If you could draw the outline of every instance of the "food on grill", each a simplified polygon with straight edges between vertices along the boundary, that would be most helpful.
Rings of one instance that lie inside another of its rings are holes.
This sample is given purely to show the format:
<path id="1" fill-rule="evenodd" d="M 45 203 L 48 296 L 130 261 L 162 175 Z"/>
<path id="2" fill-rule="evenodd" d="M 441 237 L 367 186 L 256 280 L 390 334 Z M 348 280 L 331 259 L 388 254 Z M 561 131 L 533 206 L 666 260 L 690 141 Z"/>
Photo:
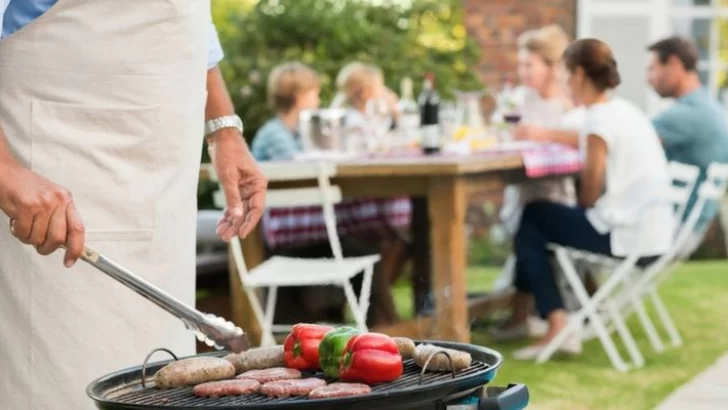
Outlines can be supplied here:
<path id="1" fill-rule="evenodd" d="M 380 333 L 362 333 L 351 337 L 343 351 L 341 367 L 337 378 L 346 382 L 360 382 L 368 384 L 386 383 L 397 380 L 403 374 L 403 360 L 395 341 L 388 336 Z"/>
<path id="2" fill-rule="evenodd" d="M 194 385 L 205 382 L 227 379 L 235 376 L 235 368 L 231 363 L 224 359 L 215 357 L 194 357 L 173 362 L 165 366 L 154 375 L 154 380 L 157 387 L 164 388 L 173 388 Z"/>
<path id="3" fill-rule="evenodd" d="M 416 347 L 413 358 L 417 365 L 422 368 L 430 357 L 432 357 L 425 370 L 434 371 L 450 371 L 451 367 L 450 360 L 443 354 L 437 354 L 437 352 L 443 351 L 449 354 L 455 371 L 459 371 L 468 368 L 472 362 L 472 358 L 469 353 L 457 350 L 440 347 L 429 344 L 421 344 Z"/>
<path id="4" fill-rule="evenodd" d="M 280 346 L 264 347 L 256 348 L 240 353 L 234 353 L 224 357 L 231 362 L 235 367 L 237 373 L 242 373 L 251 370 L 255 370 L 266 369 L 285 366 L 284 359 L 284 347 Z"/>
<path id="5" fill-rule="evenodd" d="M 269 382 L 262 385 L 260 391 L 262 394 L 270 397 L 280 397 L 307 396 L 313 389 L 327 385 L 324 380 L 316 378 L 306 378 L 308 379 L 286 380 L 282 380 Z"/>
<path id="6" fill-rule="evenodd" d="M 399 351 L 403 358 L 408 359 L 413 357 L 416 347 L 414 341 L 408 338 L 404 337 L 393 337 L 393 339 L 397 345 Z"/>
<path id="7" fill-rule="evenodd" d="M 301 372 L 295 369 L 291 369 L 282 367 L 258 370 L 251 370 L 243 373 L 236 378 L 239 379 L 250 379 L 255 380 L 263 384 L 269 382 L 283 380 L 300 379 L 302 376 Z"/>
<path id="8" fill-rule="evenodd" d="M 284 362 L 286 367 L 299 370 L 315 370 L 320 368 L 319 357 L 319 345 L 326 334 L 334 329 L 333 327 L 313 324 L 297 324 L 292 327 L 291 333 L 286 338 L 284 344 Z"/>
<path id="9" fill-rule="evenodd" d="M 326 386 L 318 387 L 314 389 L 309 393 L 308 397 L 312 399 L 322 399 L 338 397 L 344 397 L 362 395 L 371 393 L 371 387 L 365 384 L 357 383 L 338 383 L 332 383 Z"/>
<path id="10" fill-rule="evenodd" d="M 351 338 L 362 333 L 359 329 L 353 327 L 343 326 L 330 331 L 326 333 L 319 346 L 320 367 L 326 375 L 332 378 L 338 378 L 344 356 L 344 349 Z"/>
<path id="11" fill-rule="evenodd" d="M 235 396 L 251 394 L 259 391 L 261 385 L 258 381 L 250 379 L 236 379 L 232 380 L 223 380 L 203 383 L 196 385 L 193 389 L 193 394 L 199 397 L 212 397 Z"/>

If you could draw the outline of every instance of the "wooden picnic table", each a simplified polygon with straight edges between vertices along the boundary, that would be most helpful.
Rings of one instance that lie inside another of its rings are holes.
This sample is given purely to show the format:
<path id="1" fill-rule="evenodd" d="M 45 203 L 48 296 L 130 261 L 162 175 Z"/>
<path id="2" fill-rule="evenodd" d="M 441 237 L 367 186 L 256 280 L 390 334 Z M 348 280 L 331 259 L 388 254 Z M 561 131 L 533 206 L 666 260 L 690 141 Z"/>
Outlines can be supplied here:
<path id="1" fill-rule="evenodd" d="M 431 288 L 434 295 L 434 313 L 429 317 L 418 317 L 412 320 L 380 328 L 373 329 L 391 335 L 470 342 L 469 316 L 483 309 L 483 305 L 468 300 L 466 285 L 466 266 L 465 215 L 469 196 L 475 194 L 500 193 L 506 184 L 526 180 L 522 156 L 516 153 L 484 156 L 425 156 L 353 160 L 337 164 L 337 175 L 331 182 L 341 187 L 344 196 L 394 197 L 409 196 L 413 198 L 413 236 L 415 255 L 424 248 L 425 259 L 415 257 L 414 270 L 422 280 L 413 280 L 419 311 L 423 292 Z M 253 344 L 260 342 L 260 327 L 253 315 L 235 267 L 231 260 L 230 267 L 231 302 L 233 307 L 233 320 L 247 331 Z M 261 229 L 257 230 L 242 242 L 247 267 L 251 269 L 264 261 L 264 246 Z M 306 185 L 315 187 L 316 181 L 270 182 L 270 188 Z"/>

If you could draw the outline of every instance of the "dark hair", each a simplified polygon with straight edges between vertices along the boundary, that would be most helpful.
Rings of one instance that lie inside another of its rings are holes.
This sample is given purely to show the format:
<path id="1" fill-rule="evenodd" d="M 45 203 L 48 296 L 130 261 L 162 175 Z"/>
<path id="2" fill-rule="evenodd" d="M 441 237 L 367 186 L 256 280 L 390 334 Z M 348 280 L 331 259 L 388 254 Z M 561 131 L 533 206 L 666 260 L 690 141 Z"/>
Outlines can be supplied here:
<path id="1" fill-rule="evenodd" d="M 695 44 L 689 39 L 678 36 L 674 36 L 655 42 L 648 47 L 648 51 L 652 51 L 656 53 L 661 64 L 665 64 L 668 60 L 670 56 L 676 56 L 687 71 L 696 71 L 699 57 L 699 53 Z"/>
<path id="2" fill-rule="evenodd" d="M 621 83 L 620 75 L 617 69 L 617 64 L 613 56 L 611 49 L 602 41 L 595 39 L 581 39 L 574 42 L 565 50 L 563 59 L 567 68 L 570 72 L 574 72 L 579 66 L 583 69 L 585 74 L 599 91 L 615 88 Z"/>

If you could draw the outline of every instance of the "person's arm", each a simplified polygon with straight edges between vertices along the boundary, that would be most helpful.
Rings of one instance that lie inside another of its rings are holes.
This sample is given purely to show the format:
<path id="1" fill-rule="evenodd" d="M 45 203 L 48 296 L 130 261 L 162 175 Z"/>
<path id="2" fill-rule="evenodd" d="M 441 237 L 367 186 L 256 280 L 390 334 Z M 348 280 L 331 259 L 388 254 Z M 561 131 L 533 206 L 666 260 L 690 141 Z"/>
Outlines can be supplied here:
<path id="1" fill-rule="evenodd" d="M 250 233 L 261 217 L 263 213 L 267 183 L 239 130 L 231 127 L 219 129 L 207 137 L 208 150 L 226 199 L 226 209 L 218 225 L 217 234 L 224 240 L 229 240 L 235 236 L 245 237 Z M 217 65 L 224 57 L 215 26 L 210 22 L 210 41 L 208 57 L 208 69 L 206 86 L 208 94 L 205 111 L 205 120 L 234 115 L 235 110 L 220 70 Z"/>
<path id="2" fill-rule="evenodd" d="M 550 129 L 528 125 L 519 125 L 514 130 L 513 135 L 516 140 L 528 140 L 542 142 L 549 142 L 560 143 L 575 148 L 579 149 L 579 136 L 577 131 Z"/>
<path id="3" fill-rule="evenodd" d="M 585 165 L 582 171 L 581 178 L 581 186 L 579 200 L 579 206 L 586 208 L 590 208 L 594 206 L 601 195 L 606 171 L 606 161 L 608 149 L 606 140 L 602 137 L 594 134 L 589 134 L 587 138 L 586 156 Z"/>

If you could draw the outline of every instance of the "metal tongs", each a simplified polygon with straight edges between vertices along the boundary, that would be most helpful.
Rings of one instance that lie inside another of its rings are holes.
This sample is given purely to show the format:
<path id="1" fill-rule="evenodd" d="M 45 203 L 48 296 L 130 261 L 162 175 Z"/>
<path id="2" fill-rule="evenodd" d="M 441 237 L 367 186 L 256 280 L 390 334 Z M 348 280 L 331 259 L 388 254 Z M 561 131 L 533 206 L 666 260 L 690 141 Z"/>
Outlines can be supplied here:
<path id="1" fill-rule="evenodd" d="M 240 327 L 236 327 L 233 323 L 215 315 L 203 313 L 187 305 L 113 261 L 94 250 L 85 246 L 81 259 L 120 282 L 181 320 L 189 330 L 196 333 L 197 339 L 209 346 L 219 350 L 226 348 L 233 352 L 238 353 L 247 350 L 250 346 L 247 336 Z"/>

